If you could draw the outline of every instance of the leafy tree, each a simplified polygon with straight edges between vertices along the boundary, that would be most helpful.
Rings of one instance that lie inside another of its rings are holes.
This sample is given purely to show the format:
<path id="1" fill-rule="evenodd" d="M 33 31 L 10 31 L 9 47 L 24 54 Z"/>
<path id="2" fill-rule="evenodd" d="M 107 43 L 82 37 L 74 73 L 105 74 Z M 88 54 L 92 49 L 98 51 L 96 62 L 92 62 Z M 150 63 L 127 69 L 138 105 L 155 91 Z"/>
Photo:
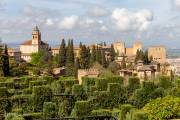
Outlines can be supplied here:
<path id="1" fill-rule="evenodd" d="M 120 70 L 120 68 L 121 68 L 119 64 L 113 61 L 114 62 L 109 63 L 108 70 L 110 70 L 112 73 L 117 74 L 118 74 L 118 70 Z"/>
<path id="2" fill-rule="evenodd" d="M 144 106 L 143 110 L 148 113 L 149 120 L 160 120 L 175 119 L 180 112 L 180 98 L 178 97 L 167 96 L 163 98 L 158 98 L 154 100 L 153 100 L 149 103 Z"/>
<path id="3" fill-rule="evenodd" d="M 33 53 L 31 56 L 31 62 L 32 64 L 40 66 L 45 65 L 45 62 L 46 64 L 49 60 L 49 56 L 48 53 L 47 53 L 44 51 L 40 51 L 36 53 Z"/>
<path id="4" fill-rule="evenodd" d="M 65 66 L 66 62 L 66 46 L 65 41 L 63 38 L 62 40 L 59 51 L 59 63 L 60 67 Z"/>
<path id="5" fill-rule="evenodd" d="M 146 50 L 144 54 L 144 64 L 146 64 L 146 65 L 150 63 L 151 62 L 148 57 L 148 51 Z"/>

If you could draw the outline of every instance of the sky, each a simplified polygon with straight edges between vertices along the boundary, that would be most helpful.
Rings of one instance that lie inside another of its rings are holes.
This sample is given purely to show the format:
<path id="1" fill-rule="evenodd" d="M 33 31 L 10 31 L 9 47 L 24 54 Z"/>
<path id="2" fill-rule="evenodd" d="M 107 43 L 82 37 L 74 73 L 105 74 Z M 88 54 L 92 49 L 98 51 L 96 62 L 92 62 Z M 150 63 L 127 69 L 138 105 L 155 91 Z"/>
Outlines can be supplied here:
<path id="1" fill-rule="evenodd" d="M 52 45 L 56 45 L 60 44 L 62 38 L 65 38 L 67 40 L 73 38 L 75 43 L 79 44 L 80 41 L 86 44 L 97 43 L 104 41 L 108 43 L 123 41 L 125 42 L 127 46 L 131 46 L 133 42 L 137 41 L 141 41 L 144 47 L 155 45 L 163 45 L 169 48 L 180 48 L 180 0 L 0 0 L 0 35 L 1 39 L 4 43 L 13 44 L 19 44 L 26 40 L 31 39 L 31 33 L 34 26 L 37 25 L 41 31 L 42 35 L 42 40 L 47 42 Z"/>

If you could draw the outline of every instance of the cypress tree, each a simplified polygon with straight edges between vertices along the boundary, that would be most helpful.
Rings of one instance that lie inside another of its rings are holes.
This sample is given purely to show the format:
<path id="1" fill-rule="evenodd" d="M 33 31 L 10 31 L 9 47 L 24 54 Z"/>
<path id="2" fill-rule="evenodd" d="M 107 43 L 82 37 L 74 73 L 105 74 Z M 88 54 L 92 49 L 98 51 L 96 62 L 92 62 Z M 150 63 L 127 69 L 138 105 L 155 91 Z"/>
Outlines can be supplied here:
<path id="1" fill-rule="evenodd" d="M 104 68 L 108 67 L 107 66 L 107 63 L 105 55 L 105 53 L 102 49 L 101 52 L 101 54 L 102 58 L 101 56 L 102 60 L 101 63 Z"/>
<path id="2" fill-rule="evenodd" d="M 95 63 L 96 59 L 96 49 L 95 45 L 93 45 L 90 57 L 90 64 L 91 66 Z"/>
<path id="3" fill-rule="evenodd" d="M 78 75 L 78 70 L 80 67 L 79 58 L 76 58 L 75 63 L 75 76 L 77 79 Z"/>
<path id="4" fill-rule="evenodd" d="M 67 60 L 66 58 L 66 75 L 69 76 L 74 76 L 75 75 L 74 70 L 74 57 L 73 44 L 73 40 L 69 40 L 68 43 L 66 55 Z"/>
<path id="5" fill-rule="evenodd" d="M 150 63 L 148 56 L 148 51 L 146 50 L 144 54 L 144 64 L 146 64 L 146 65 Z"/>
<path id="6" fill-rule="evenodd" d="M 8 49 L 6 44 L 4 47 L 4 54 L 2 56 L 3 70 L 4 76 L 8 76 L 9 74 L 9 62 Z"/>
<path id="7" fill-rule="evenodd" d="M 102 64 L 102 59 L 101 50 L 98 46 L 96 49 L 96 62 L 99 62 L 97 63 Z"/>
<path id="8" fill-rule="evenodd" d="M 80 61 L 79 59 L 80 63 L 80 67 L 81 69 L 85 69 L 89 68 L 89 67 L 88 63 L 89 65 L 88 61 L 89 63 L 89 58 L 88 51 L 85 45 L 82 45 L 80 49 Z"/>
<path id="9" fill-rule="evenodd" d="M 65 41 L 63 38 L 62 40 L 59 51 L 59 65 L 60 67 L 65 66 L 66 60 L 66 48 Z"/>
<path id="10" fill-rule="evenodd" d="M 111 58 L 111 62 L 115 60 L 115 52 L 113 44 L 111 44 L 110 53 Z"/>
<path id="11" fill-rule="evenodd" d="M 3 47 L 1 43 L 1 40 L 0 43 L 0 76 L 4 76 L 3 67 Z"/>

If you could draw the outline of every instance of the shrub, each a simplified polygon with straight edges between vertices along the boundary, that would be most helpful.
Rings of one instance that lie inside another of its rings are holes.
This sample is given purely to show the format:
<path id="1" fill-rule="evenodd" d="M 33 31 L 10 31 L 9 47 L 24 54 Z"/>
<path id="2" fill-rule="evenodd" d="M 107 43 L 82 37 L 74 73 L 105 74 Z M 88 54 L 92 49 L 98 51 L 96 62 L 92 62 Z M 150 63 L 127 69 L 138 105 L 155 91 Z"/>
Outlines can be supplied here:
<path id="1" fill-rule="evenodd" d="M 52 89 L 51 91 L 50 87 L 46 86 L 35 86 L 34 85 L 32 94 L 33 96 L 33 101 L 35 113 L 36 112 L 42 111 L 44 101 L 45 102 L 50 102 L 52 97 Z"/>
<path id="2" fill-rule="evenodd" d="M 19 115 L 15 113 L 8 113 L 5 118 L 5 120 L 25 120 L 22 115 Z"/>
<path id="3" fill-rule="evenodd" d="M 135 91 L 136 89 L 140 88 L 140 82 L 139 78 L 135 77 L 130 77 L 128 80 L 128 84 L 127 88 L 130 93 Z"/>
<path id="4" fill-rule="evenodd" d="M 125 104 L 121 106 L 120 116 L 120 120 L 126 120 L 126 114 L 129 113 L 130 113 L 130 112 L 134 107 L 132 105 L 128 104 Z"/>
<path id="5" fill-rule="evenodd" d="M 91 115 L 94 116 L 111 116 L 112 114 L 111 110 L 107 109 L 101 109 L 97 110 L 92 110 Z"/>
<path id="6" fill-rule="evenodd" d="M 83 118 L 83 117 L 91 115 L 90 114 L 92 109 L 91 105 L 89 101 L 78 101 L 74 103 L 76 104 L 75 105 L 72 111 L 71 116 L 79 118 Z"/>
<path id="7" fill-rule="evenodd" d="M 142 111 L 137 111 L 133 112 L 132 120 L 148 120 L 148 114 Z"/>
<path id="8" fill-rule="evenodd" d="M 180 111 L 180 98 L 178 97 L 167 96 L 163 98 L 158 98 L 145 105 L 145 108 L 144 106 L 143 110 L 148 113 L 148 118 L 151 120 L 160 120 L 171 119 L 169 118 L 173 119 L 176 118 L 176 117 Z"/>
<path id="9" fill-rule="evenodd" d="M 25 114 L 22 116 L 26 119 L 24 120 L 31 120 L 42 119 L 42 113 L 40 112 L 35 112 L 37 113 L 31 113 Z"/>
<path id="10" fill-rule="evenodd" d="M 161 76 L 159 79 L 159 86 L 165 89 L 168 89 L 166 88 L 172 87 L 172 83 L 170 77 L 166 76 Z"/>
<path id="11" fill-rule="evenodd" d="M 75 84 L 74 86 L 73 84 L 72 91 L 72 95 L 73 95 L 75 100 L 79 101 L 82 100 L 86 100 L 87 99 L 87 95 L 82 85 Z"/>
<path id="12" fill-rule="evenodd" d="M 43 118 L 46 119 L 51 118 L 55 118 L 56 114 L 56 104 L 52 102 L 44 102 L 43 109 Z"/>

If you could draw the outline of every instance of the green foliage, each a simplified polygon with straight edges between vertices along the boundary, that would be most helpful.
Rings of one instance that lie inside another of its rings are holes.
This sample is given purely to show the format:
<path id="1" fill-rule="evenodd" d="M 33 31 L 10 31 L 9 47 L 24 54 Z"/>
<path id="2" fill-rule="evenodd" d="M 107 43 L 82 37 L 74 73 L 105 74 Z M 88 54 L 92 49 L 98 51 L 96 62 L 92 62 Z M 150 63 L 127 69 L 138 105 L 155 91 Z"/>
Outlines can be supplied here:
<path id="1" fill-rule="evenodd" d="M 132 93 L 133 92 L 140 87 L 140 82 L 139 78 L 135 77 L 130 77 L 128 80 L 128 84 L 127 88 L 129 93 Z"/>
<path id="2" fill-rule="evenodd" d="M 110 54 L 111 58 L 111 62 L 115 60 L 115 52 L 113 44 L 111 44 Z"/>
<path id="3" fill-rule="evenodd" d="M 51 118 L 55 118 L 56 116 L 56 104 L 52 102 L 44 102 L 43 107 L 43 118 L 46 119 Z"/>
<path id="4" fill-rule="evenodd" d="M 59 102 L 59 106 L 58 115 L 61 117 L 69 116 L 71 112 L 72 108 L 72 105 L 69 103 L 71 102 L 66 99 L 64 100 L 60 103 Z"/>
<path id="5" fill-rule="evenodd" d="M 65 66 L 66 60 L 66 46 L 65 41 L 63 38 L 62 40 L 59 51 L 59 65 L 60 67 Z"/>
<path id="6" fill-rule="evenodd" d="M 119 74 L 116 72 L 119 72 L 117 71 L 121 69 L 119 68 L 121 68 L 119 64 L 115 62 L 110 62 L 108 67 L 108 71 L 109 69 L 112 73 L 117 74 Z"/>
<path id="7" fill-rule="evenodd" d="M 132 105 L 128 104 L 125 104 L 121 106 L 121 110 L 119 116 L 120 116 L 120 120 L 126 120 L 126 114 L 129 113 L 130 113 L 130 112 L 134 107 Z"/>
<path id="8" fill-rule="evenodd" d="M 108 109 L 100 109 L 96 110 L 92 110 L 91 115 L 92 116 L 111 116 L 112 115 L 112 111 Z"/>
<path id="9" fill-rule="evenodd" d="M 137 111 L 133 112 L 132 120 L 148 120 L 148 114 L 142 111 Z"/>
<path id="10" fill-rule="evenodd" d="M 36 53 L 33 53 L 31 56 L 31 63 L 35 65 L 40 65 L 41 66 L 45 64 L 45 62 L 46 64 L 49 59 L 49 57 L 48 53 L 47 53 L 44 51 L 40 51 Z"/>
<path id="11" fill-rule="evenodd" d="M 172 83 L 170 77 L 166 76 L 161 76 L 159 79 L 159 86 L 165 89 L 168 89 L 166 88 L 172 87 Z"/>
<path id="12" fill-rule="evenodd" d="M 144 108 L 143 109 L 144 111 L 148 113 L 149 120 L 163 120 L 172 119 L 176 118 L 176 117 L 180 111 L 180 98 L 178 97 L 167 96 L 163 98 L 159 98 L 151 101 L 150 103 L 146 104 Z"/>
<path id="13" fill-rule="evenodd" d="M 8 76 L 9 74 L 9 68 L 10 70 L 9 65 L 9 58 L 7 45 L 5 45 L 4 50 L 4 54 L 3 52 L 2 58 L 3 68 L 4 76 Z"/>
<path id="14" fill-rule="evenodd" d="M 90 52 L 88 48 L 84 45 L 81 45 L 80 50 L 80 59 L 79 57 L 80 67 L 81 69 L 85 69 L 89 68 L 89 63 L 90 65 L 89 61 L 90 57 Z"/>
<path id="15" fill-rule="evenodd" d="M 164 89 L 162 88 L 157 88 L 157 86 L 152 82 L 143 82 L 143 84 L 141 88 L 136 90 L 134 94 L 131 99 L 131 101 L 136 107 L 141 108 L 152 99 L 157 99 L 155 98 L 162 97 L 164 94 Z"/>
<path id="16" fill-rule="evenodd" d="M 85 100 L 87 99 L 87 95 L 82 85 L 75 84 L 74 86 L 73 84 L 72 90 L 72 94 L 74 97 L 74 99 L 78 101 Z"/>
<path id="17" fill-rule="evenodd" d="M 46 102 L 50 102 L 52 97 L 52 90 L 47 86 L 35 86 L 34 85 L 32 94 L 33 96 L 33 103 L 34 111 L 37 112 L 41 112 L 43 107 L 43 103 Z"/>
<path id="18" fill-rule="evenodd" d="M 79 101 L 75 102 L 75 105 L 72 111 L 71 116 L 81 118 L 87 116 L 89 116 L 92 110 L 92 109 L 91 105 L 89 101 Z"/>
<path id="19" fill-rule="evenodd" d="M 25 120 L 22 115 L 19 115 L 15 113 L 8 113 L 5 118 L 5 120 Z"/>
<path id="20" fill-rule="evenodd" d="M 74 76 L 75 75 L 74 62 L 74 57 L 73 44 L 73 40 L 69 40 L 68 43 L 66 55 L 66 76 Z"/>
<path id="21" fill-rule="evenodd" d="M 122 84 L 123 82 L 123 78 L 118 76 L 113 76 L 115 77 L 102 78 L 98 78 L 96 79 L 96 83 L 95 84 L 98 90 L 101 91 L 107 90 L 107 87 L 108 83 L 118 83 Z"/>
<path id="22" fill-rule="evenodd" d="M 25 114 L 22 116 L 26 119 L 24 120 L 32 120 L 43 119 L 43 117 L 41 116 L 43 116 L 41 112 L 37 112 L 35 113 L 31 113 Z"/>

